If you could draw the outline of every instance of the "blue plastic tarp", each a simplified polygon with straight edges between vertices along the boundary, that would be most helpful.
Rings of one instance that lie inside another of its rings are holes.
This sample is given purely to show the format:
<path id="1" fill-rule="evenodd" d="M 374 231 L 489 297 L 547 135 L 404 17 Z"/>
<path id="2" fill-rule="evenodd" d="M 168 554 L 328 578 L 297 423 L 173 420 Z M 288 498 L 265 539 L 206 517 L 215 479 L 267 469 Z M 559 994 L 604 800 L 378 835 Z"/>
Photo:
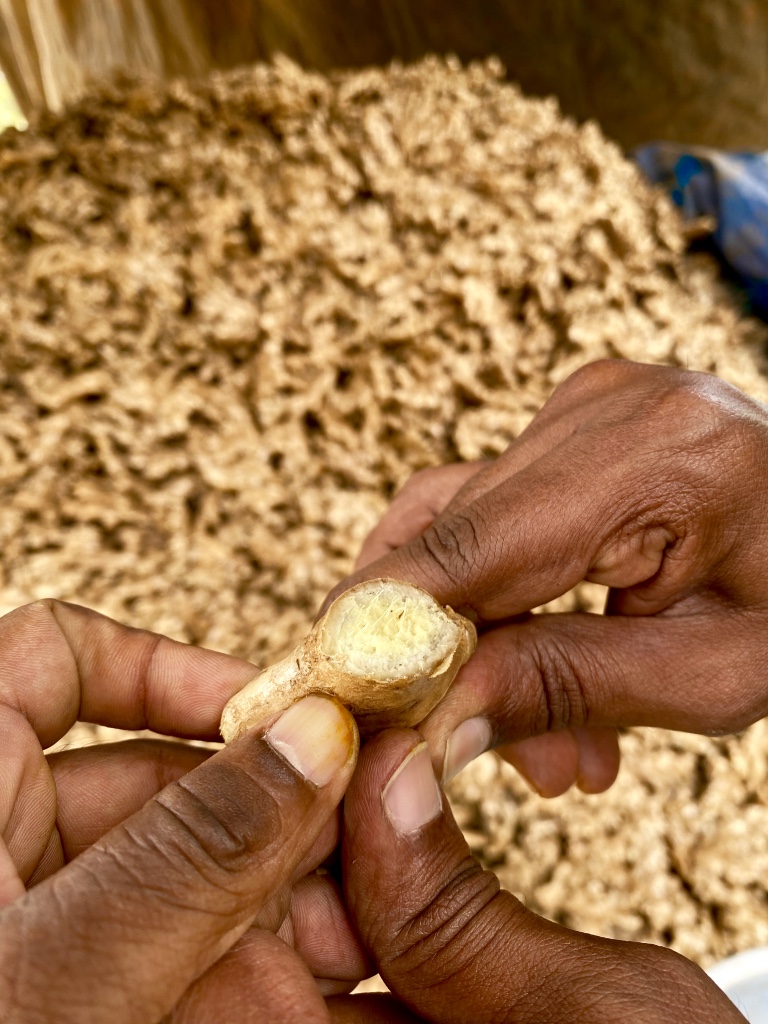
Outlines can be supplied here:
<path id="1" fill-rule="evenodd" d="M 688 217 L 712 216 L 716 223 L 713 242 L 720 255 L 740 279 L 756 312 L 768 314 L 768 153 L 740 153 L 666 143 L 655 143 L 638 149 L 634 155 L 639 167 L 651 181 L 666 187 L 675 202 Z"/>

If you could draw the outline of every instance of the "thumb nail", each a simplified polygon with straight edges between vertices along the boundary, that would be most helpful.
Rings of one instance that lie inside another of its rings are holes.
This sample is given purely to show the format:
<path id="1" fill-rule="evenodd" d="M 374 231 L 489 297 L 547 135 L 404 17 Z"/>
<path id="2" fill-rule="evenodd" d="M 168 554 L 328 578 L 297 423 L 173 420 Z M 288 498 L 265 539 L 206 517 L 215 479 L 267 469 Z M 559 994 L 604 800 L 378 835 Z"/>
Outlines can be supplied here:
<path id="1" fill-rule="evenodd" d="M 356 747 L 356 729 L 352 717 L 341 704 L 332 698 L 313 693 L 292 705 L 268 730 L 265 735 L 266 742 L 283 757 L 306 779 L 318 787 L 324 787 L 347 764 Z"/>
<path id="2" fill-rule="evenodd" d="M 443 778 L 445 784 L 452 779 L 468 764 L 487 750 L 491 744 L 492 734 L 490 723 L 482 717 L 474 717 L 463 722 L 454 731 L 449 738 L 446 747 Z"/>
<path id="3" fill-rule="evenodd" d="M 415 832 L 438 816 L 442 808 L 442 797 L 434 772 L 427 743 L 421 742 L 407 755 L 384 789 L 382 797 L 385 810 L 392 825 L 399 834 L 406 834 Z"/>

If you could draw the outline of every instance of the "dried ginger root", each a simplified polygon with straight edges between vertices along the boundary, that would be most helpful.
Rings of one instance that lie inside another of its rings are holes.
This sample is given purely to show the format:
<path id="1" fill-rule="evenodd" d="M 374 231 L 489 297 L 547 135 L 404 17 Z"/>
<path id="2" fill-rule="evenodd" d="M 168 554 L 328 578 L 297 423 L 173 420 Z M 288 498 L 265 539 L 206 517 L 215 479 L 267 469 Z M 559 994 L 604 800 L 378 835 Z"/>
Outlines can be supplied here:
<path id="1" fill-rule="evenodd" d="M 262 672 L 228 702 L 221 717 L 221 734 L 228 743 L 253 726 L 284 709 L 310 692 L 331 693 L 348 707 L 357 720 L 363 736 L 391 726 L 413 726 L 423 719 L 437 704 L 476 647 L 476 632 L 473 624 L 416 586 L 388 578 L 362 582 L 338 597 L 308 635 L 289 656 Z"/>

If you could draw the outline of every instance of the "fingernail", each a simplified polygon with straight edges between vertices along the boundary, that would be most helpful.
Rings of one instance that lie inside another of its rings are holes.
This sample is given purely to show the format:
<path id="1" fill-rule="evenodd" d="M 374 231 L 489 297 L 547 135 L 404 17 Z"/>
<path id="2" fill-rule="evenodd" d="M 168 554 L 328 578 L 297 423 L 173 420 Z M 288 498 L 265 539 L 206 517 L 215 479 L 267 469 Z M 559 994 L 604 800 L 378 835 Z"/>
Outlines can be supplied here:
<path id="1" fill-rule="evenodd" d="M 355 741 L 355 734 L 351 716 L 333 699 L 313 693 L 299 701 L 288 709 L 266 732 L 265 739 L 273 749 L 279 753 L 306 779 L 319 787 L 325 786 L 348 763 Z"/>
<path id="2" fill-rule="evenodd" d="M 491 744 L 492 734 L 490 723 L 482 717 L 474 717 L 460 724 L 449 737 L 446 747 L 443 775 L 444 784 L 456 776 L 464 767 L 487 750 Z"/>
<path id="3" fill-rule="evenodd" d="M 424 742 L 413 749 L 404 760 L 388 783 L 383 792 L 383 802 L 385 811 L 391 823 L 397 832 L 404 834 L 415 832 L 434 819 L 440 814 L 442 807 L 441 793 L 432 766 L 428 745 Z"/>

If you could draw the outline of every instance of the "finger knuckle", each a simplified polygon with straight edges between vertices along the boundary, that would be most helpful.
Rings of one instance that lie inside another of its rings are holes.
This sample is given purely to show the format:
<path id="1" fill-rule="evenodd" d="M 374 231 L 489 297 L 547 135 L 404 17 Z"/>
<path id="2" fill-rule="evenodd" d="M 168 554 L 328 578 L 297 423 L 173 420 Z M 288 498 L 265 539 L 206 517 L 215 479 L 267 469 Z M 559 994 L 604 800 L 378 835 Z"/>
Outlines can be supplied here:
<path id="1" fill-rule="evenodd" d="M 486 914 L 486 910 L 499 893 L 500 885 L 495 875 L 482 869 L 473 858 L 467 856 L 453 871 L 427 906 L 402 925 L 394 937 L 386 964 L 401 977 L 408 977 L 413 981 L 437 984 L 443 974 L 453 975 L 462 970 L 478 956 L 492 939 L 500 926 L 493 915 Z"/>
<path id="2" fill-rule="evenodd" d="M 459 512 L 451 516 L 435 522 L 416 539 L 417 553 L 423 556 L 437 568 L 441 575 L 457 586 L 466 585 L 469 579 L 475 575 L 478 570 L 478 559 L 480 552 L 477 527 L 471 514 Z"/>
<path id="3" fill-rule="evenodd" d="M 547 634 L 538 637 L 532 630 L 532 642 L 525 651 L 524 674 L 528 674 L 530 690 L 538 694 L 537 710 L 534 719 L 535 732 L 545 732 L 586 724 L 589 716 L 586 681 L 583 676 L 584 671 L 582 660 L 573 644 Z"/>
<path id="4" fill-rule="evenodd" d="M 665 449 L 662 464 L 667 466 L 676 481 L 687 482 L 694 488 L 699 500 L 710 494 L 713 482 L 731 481 L 746 470 L 762 465 L 767 423 L 764 409 L 733 386 L 709 374 L 691 371 L 678 371 L 671 380 L 670 386 L 659 392 L 650 420 L 657 435 L 675 439 Z"/>
<path id="5" fill-rule="evenodd" d="M 588 363 L 578 368 L 558 386 L 557 390 L 561 395 L 574 393 L 587 395 L 600 392 L 619 383 L 625 383 L 632 380 L 639 379 L 648 368 L 625 360 L 611 359 L 606 358 Z"/>
<path id="6" fill-rule="evenodd" d="M 721 431 L 738 423 L 745 418 L 746 406 L 751 401 L 736 388 L 724 381 L 707 373 L 697 371 L 675 370 L 665 380 L 667 387 L 659 389 L 657 414 L 707 438 L 714 431 Z"/>
<path id="7" fill-rule="evenodd" d="M 267 787 L 240 765 L 208 762 L 203 773 L 200 769 L 165 788 L 155 799 L 161 821 L 158 833 L 164 847 L 181 855 L 180 863 L 191 865 L 211 883 L 217 884 L 239 875 L 252 864 L 255 856 L 265 856 L 278 841 L 284 829 L 280 803 Z"/>

